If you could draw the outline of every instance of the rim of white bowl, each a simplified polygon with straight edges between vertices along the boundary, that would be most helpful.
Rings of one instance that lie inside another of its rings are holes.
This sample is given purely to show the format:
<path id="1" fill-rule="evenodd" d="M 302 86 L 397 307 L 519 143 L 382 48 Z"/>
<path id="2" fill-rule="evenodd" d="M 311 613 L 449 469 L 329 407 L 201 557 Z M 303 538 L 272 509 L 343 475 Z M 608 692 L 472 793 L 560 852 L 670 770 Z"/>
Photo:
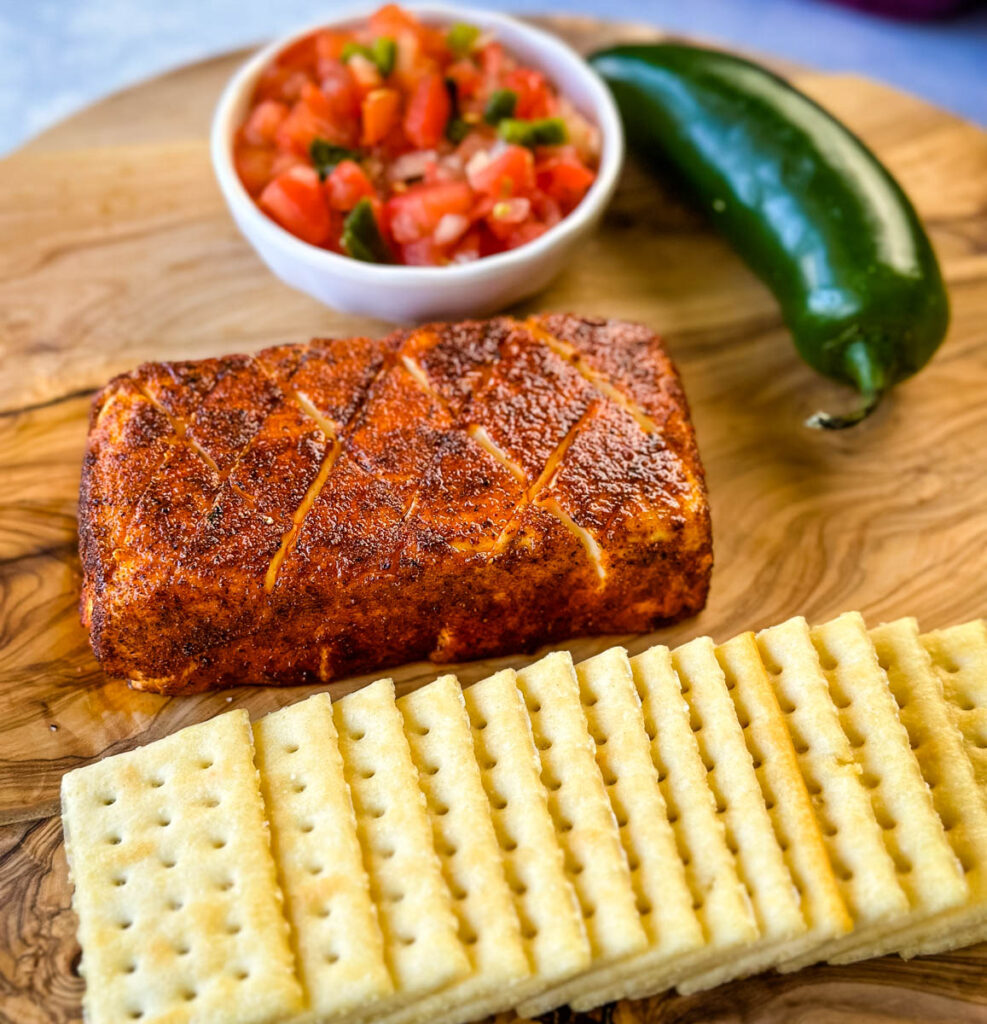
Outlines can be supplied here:
<path id="1" fill-rule="evenodd" d="M 232 76 L 221 95 L 213 115 L 210 136 L 211 161 L 226 202 L 251 219 L 268 244 L 339 277 L 355 277 L 387 283 L 414 284 L 416 278 L 434 285 L 439 271 L 443 282 L 464 284 L 538 259 L 583 231 L 609 202 L 617 183 L 624 156 L 623 128 L 614 100 L 602 79 L 574 49 L 552 34 L 510 16 L 481 8 L 433 3 L 406 2 L 401 6 L 434 23 L 468 21 L 496 34 L 499 28 L 527 36 L 533 49 L 548 52 L 584 79 L 594 106 L 589 112 L 601 135 L 601 153 L 597 177 L 577 207 L 538 238 L 519 247 L 467 263 L 430 266 L 367 263 L 310 244 L 294 236 L 260 210 L 237 176 L 233 161 L 234 117 L 246 92 L 252 90 L 264 66 L 295 41 L 319 29 L 337 27 L 368 18 L 382 4 L 360 2 L 333 13 L 332 19 L 321 19 L 277 38 L 249 58 Z M 564 88 L 552 81 L 563 95 Z"/>

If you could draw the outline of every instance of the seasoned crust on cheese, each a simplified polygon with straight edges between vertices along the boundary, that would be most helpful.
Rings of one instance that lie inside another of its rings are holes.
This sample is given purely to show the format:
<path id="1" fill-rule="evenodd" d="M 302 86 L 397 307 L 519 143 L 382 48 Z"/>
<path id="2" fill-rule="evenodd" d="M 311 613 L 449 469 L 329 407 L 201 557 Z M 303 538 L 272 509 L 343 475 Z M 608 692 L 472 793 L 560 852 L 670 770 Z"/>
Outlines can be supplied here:
<path id="1" fill-rule="evenodd" d="M 379 339 L 330 339 L 193 363 L 147 364 L 107 385 L 94 402 L 80 495 L 80 545 L 84 574 L 82 610 L 95 651 L 108 674 L 129 677 L 139 688 L 177 693 L 225 685 L 316 682 L 427 656 L 439 662 L 495 655 L 585 633 L 638 632 L 697 612 L 705 603 L 712 558 L 705 486 L 682 386 L 658 338 L 644 326 L 555 315 L 520 322 L 507 318 L 425 326 Z"/>

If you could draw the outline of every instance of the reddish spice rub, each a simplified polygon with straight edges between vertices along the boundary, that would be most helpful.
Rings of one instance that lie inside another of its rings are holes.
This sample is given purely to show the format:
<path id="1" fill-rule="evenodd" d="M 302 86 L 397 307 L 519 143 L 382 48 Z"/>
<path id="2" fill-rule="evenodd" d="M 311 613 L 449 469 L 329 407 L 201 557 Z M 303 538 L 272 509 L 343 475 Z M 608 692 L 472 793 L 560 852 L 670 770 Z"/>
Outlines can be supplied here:
<path id="1" fill-rule="evenodd" d="M 380 339 L 327 339 L 201 362 L 147 364 L 110 382 L 94 401 L 80 494 L 80 545 L 84 574 L 82 615 L 103 668 L 143 689 L 177 693 L 238 684 L 294 684 L 321 681 L 426 657 L 441 662 L 519 651 L 580 634 L 645 631 L 703 608 L 712 562 L 709 515 L 701 466 L 681 384 L 658 338 L 643 326 L 553 314 L 519 322 L 508 318 L 426 326 Z"/>

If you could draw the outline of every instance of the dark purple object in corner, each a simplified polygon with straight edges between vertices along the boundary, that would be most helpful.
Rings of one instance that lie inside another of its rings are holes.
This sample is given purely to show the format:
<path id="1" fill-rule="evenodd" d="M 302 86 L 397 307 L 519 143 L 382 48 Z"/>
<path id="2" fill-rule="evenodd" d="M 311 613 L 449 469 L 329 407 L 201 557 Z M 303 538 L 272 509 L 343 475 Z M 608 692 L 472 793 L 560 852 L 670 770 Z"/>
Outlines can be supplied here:
<path id="1" fill-rule="evenodd" d="M 905 19 L 920 19 L 944 17 L 958 13 L 963 9 L 975 5 L 969 0 L 834 0 L 842 5 L 864 10 L 874 13 Z"/>

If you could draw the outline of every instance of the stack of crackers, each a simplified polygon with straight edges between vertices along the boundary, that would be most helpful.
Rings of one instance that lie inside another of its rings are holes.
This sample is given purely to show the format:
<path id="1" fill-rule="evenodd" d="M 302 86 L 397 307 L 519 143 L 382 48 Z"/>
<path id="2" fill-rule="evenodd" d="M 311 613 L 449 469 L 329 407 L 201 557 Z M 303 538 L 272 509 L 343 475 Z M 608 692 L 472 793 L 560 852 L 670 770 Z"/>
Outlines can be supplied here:
<path id="1" fill-rule="evenodd" d="M 910 958 L 987 938 L 987 626 L 981 621 L 922 635 L 911 618 L 869 629 L 854 612 L 812 629 L 801 618 L 718 645 L 703 637 L 672 651 L 658 646 L 632 658 L 619 646 L 577 665 L 559 651 L 520 671 L 505 670 L 464 690 L 449 674 L 397 700 L 388 679 L 333 702 L 323 693 L 252 723 L 236 710 L 139 749 L 69 773 L 63 783 L 64 822 L 83 956 L 88 1022 L 220 1021 L 243 1024 L 285 1020 L 459 1024 L 512 1008 L 528 1018 L 567 1004 L 577 1011 L 675 988 L 686 994 L 769 968 L 787 972 L 820 960 L 844 963 L 893 951 Z"/>

